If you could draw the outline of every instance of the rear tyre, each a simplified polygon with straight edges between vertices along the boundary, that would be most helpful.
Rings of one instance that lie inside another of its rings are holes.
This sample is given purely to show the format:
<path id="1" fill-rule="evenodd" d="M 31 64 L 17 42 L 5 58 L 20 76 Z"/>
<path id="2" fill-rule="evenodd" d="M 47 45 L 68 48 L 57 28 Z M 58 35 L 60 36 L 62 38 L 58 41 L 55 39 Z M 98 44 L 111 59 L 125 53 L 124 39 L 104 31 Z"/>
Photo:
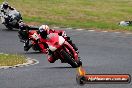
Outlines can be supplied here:
<path id="1" fill-rule="evenodd" d="M 75 68 L 79 67 L 78 63 L 66 52 L 63 50 L 62 52 L 61 50 L 61 55 L 64 57 L 68 64 L 69 64 L 74 68 Z"/>

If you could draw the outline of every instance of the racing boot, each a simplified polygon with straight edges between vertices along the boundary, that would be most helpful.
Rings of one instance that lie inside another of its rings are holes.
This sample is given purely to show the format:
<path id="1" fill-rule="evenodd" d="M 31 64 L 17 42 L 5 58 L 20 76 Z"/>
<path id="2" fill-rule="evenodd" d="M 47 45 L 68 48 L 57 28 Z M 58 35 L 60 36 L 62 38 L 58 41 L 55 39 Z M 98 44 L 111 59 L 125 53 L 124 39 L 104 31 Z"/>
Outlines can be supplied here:
<path id="1" fill-rule="evenodd" d="M 25 40 L 24 45 L 24 51 L 28 51 L 32 46 L 32 44 L 29 45 L 29 40 Z"/>
<path id="2" fill-rule="evenodd" d="M 52 51 L 49 50 L 48 55 L 48 60 L 50 63 L 54 63 L 56 60 L 57 59 L 53 58 Z"/>
<path id="3" fill-rule="evenodd" d="M 32 44 L 24 46 L 24 51 L 28 51 L 32 46 Z"/>
<path id="4" fill-rule="evenodd" d="M 52 55 L 48 55 L 48 61 L 51 63 L 53 63 L 57 60 L 55 59 L 54 59 Z"/>

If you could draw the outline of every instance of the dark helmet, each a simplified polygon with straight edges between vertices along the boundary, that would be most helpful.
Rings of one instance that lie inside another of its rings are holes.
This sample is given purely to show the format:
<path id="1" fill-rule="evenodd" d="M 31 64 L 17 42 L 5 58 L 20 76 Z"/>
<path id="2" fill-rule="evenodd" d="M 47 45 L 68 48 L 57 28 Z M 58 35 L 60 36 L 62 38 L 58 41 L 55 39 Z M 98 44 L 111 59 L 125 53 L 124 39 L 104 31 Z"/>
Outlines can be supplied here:
<path id="1" fill-rule="evenodd" d="M 6 9 L 9 7 L 8 3 L 6 2 L 3 3 L 3 8 Z"/>
<path id="2" fill-rule="evenodd" d="M 22 30 L 26 30 L 27 29 L 27 25 L 23 22 L 20 22 L 19 25 L 19 29 Z"/>
<path id="3" fill-rule="evenodd" d="M 21 39 L 25 40 L 28 39 L 28 35 L 29 31 L 27 30 L 27 26 L 24 22 L 20 22 L 19 24 L 19 28 L 21 30 L 17 33 L 19 33 L 20 40 Z"/>

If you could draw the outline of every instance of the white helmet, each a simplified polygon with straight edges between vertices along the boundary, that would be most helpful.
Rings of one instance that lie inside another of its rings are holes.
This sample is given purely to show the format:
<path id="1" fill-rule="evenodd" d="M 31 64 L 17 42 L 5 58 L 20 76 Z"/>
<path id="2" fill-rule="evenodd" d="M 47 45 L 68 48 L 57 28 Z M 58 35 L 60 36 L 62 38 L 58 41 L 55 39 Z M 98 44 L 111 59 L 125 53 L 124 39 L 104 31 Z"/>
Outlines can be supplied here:
<path id="1" fill-rule="evenodd" d="M 39 31 L 41 32 L 45 31 L 45 32 L 49 33 L 49 29 L 48 25 L 43 25 L 39 27 Z"/>

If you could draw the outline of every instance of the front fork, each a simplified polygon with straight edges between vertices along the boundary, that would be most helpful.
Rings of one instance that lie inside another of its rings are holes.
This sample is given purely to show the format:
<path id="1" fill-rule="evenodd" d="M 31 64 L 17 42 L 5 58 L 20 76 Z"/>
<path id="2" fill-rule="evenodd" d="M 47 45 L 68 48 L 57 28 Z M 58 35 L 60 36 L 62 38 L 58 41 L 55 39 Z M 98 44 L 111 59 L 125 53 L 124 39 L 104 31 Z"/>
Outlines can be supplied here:
<path id="1" fill-rule="evenodd" d="M 64 46 L 68 49 L 67 52 L 71 52 L 72 53 L 75 60 L 77 61 L 78 59 L 78 55 L 71 45 L 66 41 L 64 42 Z"/>
<path id="2" fill-rule="evenodd" d="M 75 49 L 76 52 L 78 49 L 78 47 L 74 44 L 70 38 L 71 37 L 66 36 L 68 37 L 65 37 L 66 41 Z"/>

